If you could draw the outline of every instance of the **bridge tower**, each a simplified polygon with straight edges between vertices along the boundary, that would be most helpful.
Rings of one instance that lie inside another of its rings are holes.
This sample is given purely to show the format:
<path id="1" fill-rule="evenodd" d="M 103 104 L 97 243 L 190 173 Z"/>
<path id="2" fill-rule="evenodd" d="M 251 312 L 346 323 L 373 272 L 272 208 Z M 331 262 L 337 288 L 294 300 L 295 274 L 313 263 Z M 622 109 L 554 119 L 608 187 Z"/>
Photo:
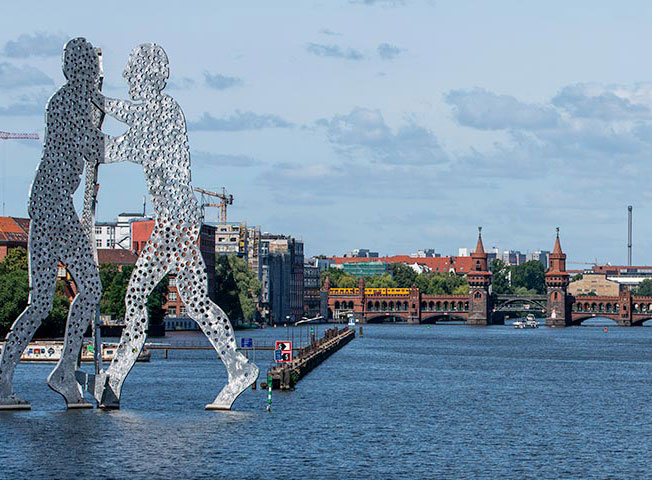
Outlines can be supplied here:
<path id="1" fill-rule="evenodd" d="M 570 282 L 569 275 L 566 271 L 566 257 L 561 248 L 559 234 L 559 229 L 557 226 L 557 232 L 556 239 L 553 251 L 549 257 L 550 264 L 548 272 L 545 275 L 545 280 L 547 291 L 546 326 L 553 327 L 563 327 L 571 325 L 571 299 L 568 294 L 567 289 Z"/>
<path id="2" fill-rule="evenodd" d="M 633 304 L 631 292 L 628 288 L 622 287 L 620 291 L 619 298 L 619 317 L 618 321 L 619 325 L 624 326 L 632 326 L 633 314 Z"/>
<path id="3" fill-rule="evenodd" d="M 488 325 L 490 322 L 490 299 L 489 290 L 491 283 L 492 275 L 488 268 L 487 259 L 487 255 L 484 250 L 481 234 L 482 227 L 478 227 L 479 234 L 477 244 L 474 252 L 472 255 L 472 267 L 467 277 L 470 288 L 469 308 L 467 324 L 472 325 Z"/>
<path id="4" fill-rule="evenodd" d="M 324 320 L 329 321 L 328 308 L 328 302 L 330 286 L 330 281 L 328 276 L 326 276 L 323 287 L 320 290 L 320 314 Z"/>
<path id="5" fill-rule="evenodd" d="M 357 299 L 354 303 L 354 315 L 357 321 L 361 323 L 365 323 L 366 315 L 366 292 L 365 281 L 363 277 L 359 277 L 358 290 L 359 294 Z"/>

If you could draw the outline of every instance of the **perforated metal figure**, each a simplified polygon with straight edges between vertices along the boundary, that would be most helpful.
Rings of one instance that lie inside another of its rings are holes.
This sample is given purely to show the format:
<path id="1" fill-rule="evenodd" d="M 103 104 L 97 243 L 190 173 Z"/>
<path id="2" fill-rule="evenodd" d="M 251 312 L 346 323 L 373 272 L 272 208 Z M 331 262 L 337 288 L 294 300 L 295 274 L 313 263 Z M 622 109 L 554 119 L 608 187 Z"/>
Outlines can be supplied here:
<path id="1" fill-rule="evenodd" d="M 69 408 L 84 408 L 93 406 L 84 400 L 83 392 L 75 377 L 83 336 L 91 320 L 101 296 L 101 284 L 91 245 L 73 205 L 73 194 L 78 188 L 86 159 L 99 161 L 104 153 L 103 139 L 97 128 L 100 119 L 91 100 L 100 96 L 97 89 L 100 70 L 98 56 L 92 45 L 83 38 L 75 38 L 65 45 L 63 55 L 63 73 L 68 81 L 49 100 L 46 110 L 46 125 L 43 153 L 32 184 L 29 202 L 29 215 L 31 219 L 28 245 L 30 293 L 27 307 L 16 320 L 9 331 L 0 359 L 0 409 L 29 408 L 29 404 L 13 394 L 13 374 L 21 355 L 37 329 L 51 311 L 59 262 L 63 263 L 72 276 L 78 291 L 70 306 L 61 358 L 47 380 L 48 386 L 63 396 Z"/>
<path id="2" fill-rule="evenodd" d="M 105 99 L 103 108 L 106 113 L 129 125 L 129 130 L 121 137 L 106 137 L 105 163 L 128 161 L 142 164 L 146 181 L 156 216 L 156 223 L 150 239 L 139 257 L 129 283 L 126 298 L 126 325 L 116 354 L 107 371 L 99 374 L 94 386 L 94 394 L 101 407 L 118 409 L 123 382 L 134 364 L 145 342 L 148 323 L 146 301 L 153 289 L 168 272 L 176 274 L 177 289 L 190 317 L 195 320 L 216 350 L 227 369 L 228 383 L 207 409 L 230 409 L 236 398 L 258 378 L 258 368 L 237 351 L 233 329 L 227 316 L 208 296 L 206 267 L 198 247 L 198 241 L 201 222 L 200 210 L 191 185 L 190 157 L 184 114 L 174 99 L 162 93 L 169 75 L 167 55 L 159 45 L 143 43 L 132 51 L 123 75 L 128 83 L 130 98 L 141 103 L 119 100 Z"/>

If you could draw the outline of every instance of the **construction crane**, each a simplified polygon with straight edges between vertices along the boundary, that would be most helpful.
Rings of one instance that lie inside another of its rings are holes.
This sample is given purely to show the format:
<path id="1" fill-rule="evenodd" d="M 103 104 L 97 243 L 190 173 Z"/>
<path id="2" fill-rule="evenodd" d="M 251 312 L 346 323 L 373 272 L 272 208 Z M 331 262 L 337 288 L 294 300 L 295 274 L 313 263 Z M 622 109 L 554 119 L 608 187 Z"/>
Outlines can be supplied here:
<path id="1" fill-rule="evenodd" d="M 209 191 L 198 187 L 194 187 L 194 191 L 202 194 L 201 205 L 202 216 L 205 220 L 205 207 L 216 207 L 220 208 L 220 223 L 226 223 L 227 219 L 227 206 L 233 204 L 233 195 L 227 194 L 225 187 L 222 187 L 222 192 L 220 193 Z M 205 196 L 212 196 L 220 199 L 221 203 L 215 203 L 207 202 Z"/>
<path id="2" fill-rule="evenodd" d="M 0 131 L 0 140 L 39 140 L 38 134 L 34 133 L 20 133 Z M 4 169 L 5 169 L 6 158 L 4 158 L 2 166 L 2 216 L 5 216 L 5 179 L 6 177 Z M 6 153 L 4 156 L 6 157 Z"/>
<path id="3" fill-rule="evenodd" d="M 566 262 L 570 265 L 590 265 L 595 266 L 599 265 L 597 258 L 596 258 L 594 262 Z"/>

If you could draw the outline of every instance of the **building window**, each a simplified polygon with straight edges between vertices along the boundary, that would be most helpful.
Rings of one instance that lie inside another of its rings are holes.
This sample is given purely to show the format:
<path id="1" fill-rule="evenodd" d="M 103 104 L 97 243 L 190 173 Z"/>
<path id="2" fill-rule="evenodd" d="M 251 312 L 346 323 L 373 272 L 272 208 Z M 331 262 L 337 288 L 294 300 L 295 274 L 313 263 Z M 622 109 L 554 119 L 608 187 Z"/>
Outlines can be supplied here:
<path id="1" fill-rule="evenodd" d="M 170 292 L 168 295 L 168 300 L 171 301 L 176 301 L 177 299 L 177 293 L 175 292 Z"/>
<path id="2" fill-rule="evenodd" d="M 101 234 L 102 232 L 102 227 L 95 227 L 95 234 Z"/>
<path id="3" fill-rule="evenodd" d="M 181 316 L 185 316 L 186 314 L 186 308 L 185 306 L 181 306 L 179 310 L 180 310 L 180 314 Z"/>
<path id="4" fill-rule="evenodd" d="M 112 248 L 115 246 L 115 240 L 113 239 L 109 239 L 108 241 L 108 245 L 111 249 Z"/>
<path id="5" fill-rule="evenodd" d="M 96 245 L 97 247 L 101 247 L 102 245 L 102 241 L 101 239 L 97 239 L 96 241 Z"/>
<path id="6" fill-rule="evenodd" d="M 169 286 L 176 286 L 176 277 L 169 277 Z"/>
<path id="7" fill-rule="evenodd" d="M 168 311 L 168 316 L 171 317 L 176 317 L 176 309 L 174 308 L 169 308 Z"/>

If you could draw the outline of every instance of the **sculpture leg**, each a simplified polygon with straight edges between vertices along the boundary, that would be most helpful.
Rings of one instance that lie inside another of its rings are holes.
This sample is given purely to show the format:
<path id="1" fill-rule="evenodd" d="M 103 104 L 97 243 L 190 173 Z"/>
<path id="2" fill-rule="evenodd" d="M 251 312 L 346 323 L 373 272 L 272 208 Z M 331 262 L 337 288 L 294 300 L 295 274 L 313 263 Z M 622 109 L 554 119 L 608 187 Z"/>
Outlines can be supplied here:
<path id="1" fill-rule="evenodd" d="M 101 297 L 101 283 L 97 266 L 94 260 L 90 244 L 87 236 L 83 232 L 80 225 L 73 224 L 73 229 L 69 233 L 70 237 L 69 242 L 71 253 L 64 254 L 62 259 L 73 278 L 78 291 L 70 306 L 66 326 L 64 344 L 61 357 L 57 365 L 48 377 L 47 382 L 49 387 L 64 397 L 68 408 L 90 408 L 94 406 L 85 400 L 82 388 L 75 378 L 75 371 L 79 369 L 79 361 L 84 335 L 95 316 L 95 312 Z"/>
<path id="2" fill-rule="evenodd" d="M 38 328 L 51 310 L 57 274 L 57 259 L 47 250 L 37 247 L 36 244 L 40 244 L 39 240 L 46 236 L 37 222 L 33 222 L 30 233 L 29 242 L 30 293 L 27 306 L 15 321 L 7 335 L 0 359 L 0 409 L 30 409 L 29 404 L 16 396 L 13 392 L 13 377 L 15 368 L 19 361 L 22 354 Z"/>
<path id="3" fill-rule="evenodd" d="M 205 407 L 211 410 L 230 410 L 236 398 L 257 380 L 259 372 L 258 368 L 243 355 L 236 350 L 236 343 L 233 329 L 227 316 L 222 309 L 209 299 L 207 293 L 207 282 L 204 265 L 200 255 L 197 251 L 193 265 L 179 272 L 177 279 L 177 288 L 191 318 L 196 321 L 215 349 L 227 370 L 228 382 L 212 403 Z"/>
<path id="4" fill-rule="evenodd" d="M 125 300 L 126 304 L 126 322 L 117 351 L 110 365 L 105 372 L 99 374 L 95 381 L 94 394 L 100 408 L 118 409 L 120 404 L 121 390 L 125 380 L 135 363 L 146 341 L 146 331 L 148 327 L 147 300 L 152 291 L 167 273 L 167 268 L 163 266 L 161 262 L 153 263 L 150 258 L 152 249 L 151 244 L 157 237 L 154 232 L 146 249 L 140 256 L 130 279 Z"/>

